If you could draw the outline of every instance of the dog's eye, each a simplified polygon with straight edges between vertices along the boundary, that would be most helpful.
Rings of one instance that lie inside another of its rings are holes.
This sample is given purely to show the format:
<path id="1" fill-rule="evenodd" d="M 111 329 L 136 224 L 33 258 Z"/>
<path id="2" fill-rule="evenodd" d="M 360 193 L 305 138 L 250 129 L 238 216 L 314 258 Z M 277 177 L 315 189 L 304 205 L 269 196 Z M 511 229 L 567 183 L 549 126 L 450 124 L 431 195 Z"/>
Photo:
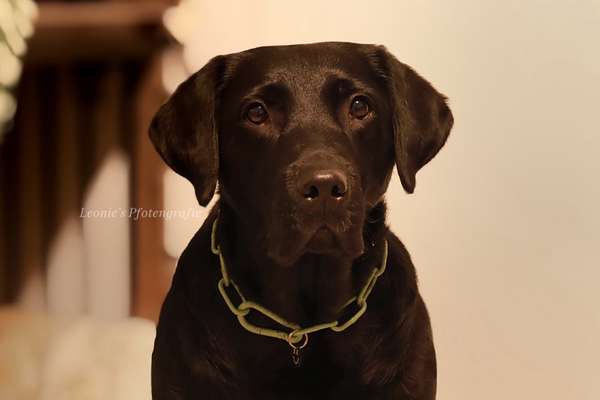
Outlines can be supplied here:
<path id="1" fill-rule="evenodd" d="M 363 96 L 357 96 L 352 99 L 350 106 L 350 115 L 355 118 L 360 119 L 364 119 L 370 113 L 370 109 L 367 98 Z"/>
<path id="2" fill-rule="evenodd" d="M 258 103 L 252 103 L 247 109 L 245 115 L 247 120 L 257 125 L 261 124 L 268 118 L 268 114 L 265 108 L 262 104 Z"/>

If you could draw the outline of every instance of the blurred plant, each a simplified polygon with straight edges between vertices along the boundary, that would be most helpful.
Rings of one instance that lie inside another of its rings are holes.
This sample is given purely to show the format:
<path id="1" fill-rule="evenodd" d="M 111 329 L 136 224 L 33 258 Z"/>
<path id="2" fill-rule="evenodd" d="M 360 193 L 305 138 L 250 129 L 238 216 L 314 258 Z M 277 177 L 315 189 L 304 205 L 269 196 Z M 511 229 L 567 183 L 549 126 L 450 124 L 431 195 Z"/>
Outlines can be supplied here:
<path id="1" fill-rule="evenodd" d="M 20 77 L 22 69 L 22 64 L 21 60 L 25 53 L 27 48 L 25 40 L 33 34 L 33 21 L 37 15 L 37 8 L 32 0 L 0 0 L 0 143 L 2 142 L 4 134 L 16 110 L 16 102 L 13 91 Z"/>

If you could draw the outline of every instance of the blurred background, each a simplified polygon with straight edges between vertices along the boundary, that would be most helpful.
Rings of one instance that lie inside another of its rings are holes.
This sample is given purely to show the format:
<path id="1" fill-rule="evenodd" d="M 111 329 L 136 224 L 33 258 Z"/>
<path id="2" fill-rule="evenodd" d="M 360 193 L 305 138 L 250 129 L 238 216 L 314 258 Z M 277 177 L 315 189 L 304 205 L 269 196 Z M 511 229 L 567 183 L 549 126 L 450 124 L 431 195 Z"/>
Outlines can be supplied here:
<path id="1" fill-rule="evenodd" d="M 409 64 L 448 96 L 456 123 L 446 147 L 418 176 L 415 195 L 405 195 L 394 178 L 387 196 L 391 226 L 410 251 L 420 276 L 420 287 L 431 313 L 438 358 L 438 398 L 443 400 L 526 398 L 597 400 L 600 351 L 600 129 L 596 118 L 600 97 L 600 1 L 559 2 L 543 1 L 317 1 L 290 2 L 259 0 L 253 2 L 192 0 L 62 1 L 0 0 L 0 357 L 0 399 L 149 399 L 149 360 L 155 322 L 179 255 L 208 212 L 197 205 L 190 184 L 165 168 L 146 137 L 149 119 L 178 83 L 213 56 L 263 45 L 336 40 L 383 44 L 401 60 Z"/>

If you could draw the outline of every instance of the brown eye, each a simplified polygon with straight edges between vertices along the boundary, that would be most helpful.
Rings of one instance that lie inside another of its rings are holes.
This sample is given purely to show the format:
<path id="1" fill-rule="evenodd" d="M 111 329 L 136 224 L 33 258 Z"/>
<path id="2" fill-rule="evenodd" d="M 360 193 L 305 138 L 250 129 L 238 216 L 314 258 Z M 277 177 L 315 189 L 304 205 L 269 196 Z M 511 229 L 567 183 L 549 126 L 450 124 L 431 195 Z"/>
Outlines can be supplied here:
<path id="1" fill-rule="evenodd" d="M 350 115 L 355 118 L 360 119 L 364 119 L 370 112 L 370 108 L 367 99 L 363 96 L 357 96 L 352 99 L 350 106 Z"/>
<path id="2" fill-rule="evenodd" d="M 246 115 L 246 119 L 247 119 L 254 124 L 258 125 L 263 123 L 268 117 L 268 113 L 263 105 L 259 103 L 253 103 L 247 108 Z"/>

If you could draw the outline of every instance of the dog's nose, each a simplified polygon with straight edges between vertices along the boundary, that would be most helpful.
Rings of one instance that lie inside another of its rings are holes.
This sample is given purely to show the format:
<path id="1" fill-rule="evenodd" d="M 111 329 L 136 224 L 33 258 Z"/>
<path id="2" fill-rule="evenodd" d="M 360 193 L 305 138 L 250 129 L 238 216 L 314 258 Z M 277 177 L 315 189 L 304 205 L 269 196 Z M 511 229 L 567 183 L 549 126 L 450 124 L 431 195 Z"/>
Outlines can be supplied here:
<path id="1" fill-rule="evenodd" d="M 347 190 L 347 178 L 340 170 L 320 170 L 307 174 L 302 180 L 301 178 L 299 188 L 302 196 L 305 200 L 313 202 L 319 201 L 325 202 L 329 200 L 340 201 L 345 197 Z"/>

